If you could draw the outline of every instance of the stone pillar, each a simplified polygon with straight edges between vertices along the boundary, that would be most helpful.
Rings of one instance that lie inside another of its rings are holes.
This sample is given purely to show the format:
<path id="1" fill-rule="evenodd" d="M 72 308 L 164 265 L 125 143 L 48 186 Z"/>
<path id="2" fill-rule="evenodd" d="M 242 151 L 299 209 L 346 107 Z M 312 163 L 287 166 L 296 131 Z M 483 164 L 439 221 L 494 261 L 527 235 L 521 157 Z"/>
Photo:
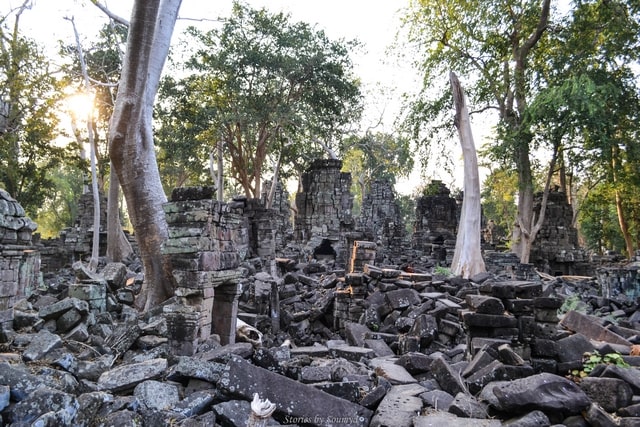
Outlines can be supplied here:
<path id="1" fill-rule="evenodd" d="M 40 280 L 40 255 L 32 245 L 32 235 L 38 226 L 26 216 L 23 207 L 5 191 L 0 188 L 0 342 L 6 342 L 9 334 L 13 331 L 13 307 L 17 298 L 28 296 L 36 289 Z"/>
<path id="2" fill-rule="evenodd" d="M 213 333 L 219 334 L 222 344 L 233 343 L 235 339 L 237 308 L 239 293 L 239 279 L 243 276 L 239 266 L 248 249 L 248 239 L 247 222 L 243 215 L 244 203 L 234 202 L 227 204 L 212 199 L 214 191 L 209 187 L 175 189 L 170 202 L 163 205 L 169 226 L 169 238 L 163 248 L 163 252 L 170 255 L 174 269 L 173 274 L 177 283 L 176 294 L 181 304 L 189 308 L 172 310 L 168 312 L 175 324 L 171 330 L 181 334 L 174 337 L 176 351 L 195 351 L 195 345 L 190 344 L 193 336 L 197 340 L 205 340 Z M 185 324 L 180 327 L 177 323 L 184 320 Z M 193 353 L 181 353 L 189 356 Z M 193 321 L 195 315 L 198 321 Z"/>
<path id="3" fill-rule="evenodd" d="M 348 273 L 363 272 L 365 264 L 374 264 L 377 246 L 375 242 L 365 241 L 355 241 L 353 244 L 351 254 L 349 260 L 348 267 Z"/>

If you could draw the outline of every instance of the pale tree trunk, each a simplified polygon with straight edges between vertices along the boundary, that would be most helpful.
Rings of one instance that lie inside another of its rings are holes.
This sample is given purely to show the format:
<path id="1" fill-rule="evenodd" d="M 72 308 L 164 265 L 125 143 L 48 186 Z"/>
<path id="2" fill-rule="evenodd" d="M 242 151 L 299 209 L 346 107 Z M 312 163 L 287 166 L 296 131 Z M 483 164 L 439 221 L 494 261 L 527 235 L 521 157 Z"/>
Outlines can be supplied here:
<path id="1" fill-rule="evenodd" d="M 481 251 L 481 213 L 480 184 L 476 151 L 471 128 L 468 110 L 463 89 L 455 73 L 451 72 L 450 79 L 456 112 L 454 123 L 458 131 L 464 162 L 464 195 L 454 254 L 451 269 L 453 274 L 461 276 L 466 279 L 476 274 L 486 271 Z"/>
<path id="2" fill-rule="evenodd" d="M 97 178 L 96 155 L 95 143 L 93 129 L 93 105 L 90 105 L 87 112 L 86 120 L 89 146 L 90 146 L 90 157 L 93 203 L 93 223 L 92 246 L 91 256 L 88 267 L 89 271 L 96 271 L 98 266 L 99 254 L 100 224 L 100 199 Z M 89 80 L 86 64 L 83 53 L 78 33 L 73 19 L 69 19 L 73 27 L 81 70 L 84 82 L 85 91 L 87 96 L 91 96 L 91 86 Z"/>
<path id="3" fill-rule="evenodd" d="M 109 131 L 111 160 L 125 196 L 143 264 L 145 277 L 143 288 L 135 305 L 146 310 L 159 304 L 174 294 L 174 282 L 169 257 L 162 253 L 162 245 L 168 236 L 168 227 L 162 206 L 167 200 L 163 190 L 156 161 L 152 131 L 152 109 L 164 63 L 166 59 L 181 0 L 136 0 L 133 6 L 126 51 L 117 97 Z"/>
<path id="4" fill-rule="evenodd" d="M 273 180 L 272 180 L 270 188 L 265 205 L 267 209 L 271 209 L 273 205 L 273 201 L 277 187 L 277 185 L 279 178 L 279 171 L 281 159 L 281 152 L 280 152 L 275 163 L 274 168 Z"/>
<path id="5" fill-rule="evenodd" d="M 109 260 L 115 262 L 121 262 L 134 252 L 129 241 L 125 235 L 120 222 L 119 202 L 120 194 L 120 186 L 117 175 L 112 165 L 110 169 L 110 181 L 107 205 L 107 244 L 106 255 Z"/>

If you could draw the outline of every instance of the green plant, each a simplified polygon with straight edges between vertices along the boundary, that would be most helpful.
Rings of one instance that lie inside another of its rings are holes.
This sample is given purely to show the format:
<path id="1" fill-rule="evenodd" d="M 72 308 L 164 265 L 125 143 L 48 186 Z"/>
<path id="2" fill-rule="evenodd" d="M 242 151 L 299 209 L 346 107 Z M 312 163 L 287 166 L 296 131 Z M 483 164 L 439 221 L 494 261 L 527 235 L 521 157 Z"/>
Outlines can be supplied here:
<path id="1" fill-rule="evenodd" d="M 627 368 L 630 366 L 623 358 L 621 354 L 617 352 L 601 355 L 596 349 L 592 352 L 586 352 L 583 356 L 583 365 L 582 370 L 575 369 L 570 372 L 571 378 L 578 381 L 581 379 L 589 375 L 595 367 L 602 364 L 615 365 L 620 367 Z"/>
<path id="2" fill-rule="evenodd" d="M 451 275 L 451 271 L 449 268 L 443 267 L 438 265 L 434 267 L 433 273 L 436 275 L 448 277 L 452 276 Z"/>

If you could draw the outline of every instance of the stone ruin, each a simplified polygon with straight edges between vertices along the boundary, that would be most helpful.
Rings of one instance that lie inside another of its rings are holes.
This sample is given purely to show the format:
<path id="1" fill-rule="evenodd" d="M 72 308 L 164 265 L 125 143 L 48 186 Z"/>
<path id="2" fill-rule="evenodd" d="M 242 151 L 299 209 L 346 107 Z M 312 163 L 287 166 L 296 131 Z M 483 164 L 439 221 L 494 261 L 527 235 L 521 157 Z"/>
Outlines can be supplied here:
<path id="1" fill-rule="evenodd" d="M 306 242 L 310 254 L 324 242 L 330 242 L 333 249 L 336 253 L 336 260 L 345 263 L 347 248 L 342 236 L 354 229 L 354 220 L 352 216 L 353 198 L 350 189 L 352 180 L 350 173 L 341 172 L 342 161 L 335 159 L 314 160 L 309 168 L 301 177 L 301 191 L 296 194 L 295 204 L 297 209 L 295 216 L 295 240 L 299 242 Z"/>
<path id="2" fill-rule="evenodd" d="M 374 180 L 371 185 L 363 200 L 357 228 L 362 230 L 364 240 L 379 242 L 382 247 L 389 248 L 396 248 L 404 246 L 405 232 L 405 227 L 398 204 L 395 201 L 395 193 L 389 181 Z"/>
<path id="3" fill-rule="evenodd" d="M 34 228 L 14 200 L 0 193 L 7 207 L 0 228 L 1 271 L 16 334 L 4 345 L 21 354 L 21 361 L 0 364 L 0 384 L 7 384 L 6 406 L 0 405 L 4 421 L 22 423 L 48 419 L 51 425 L 127 425 L 144 418 L 143 425 L 246 425 L 254 392 L 276 404 L 274 416 L 280 424 L 377 426 L 468 425 L 542 425 L 571 422 L 626 427 L 640 421 L 640 409 L 634 409 L 640 390 L 640 370 L 623 371 L 610 366 L 576 384 L 562 375 L 583 367 L 583 353 L 622 351 L 626 362 L 640 367 L 640 357 L 629 353 L 640 337 L 640 309 L 634 301 L 638 287 L 637 265 L 615 270 L 598 270 L 607 282 L 558 277 L 541 280 L 534 265 L 521 265 L 515 257 L 492 250 L 484 253 L 489 271 L 467 280 L 434 274 L 433 265 L 447 266 L 455 237 L 458 203 L 442 185 L 438 193 L 418 200 L 414 235 L 404 244 L 395 229 L 397 212 L 385 183 L 375 184 L 359 222 L 350 219 L 350 195 L 338 161 L 315 162 L 297 199 L 296 225 L 307 227 L 289 236 L 300 241 L 300 253 L 281 238 L 287 235 L 287 212 L 282 195 L 271 211 L 255 200 L 238 197 L 225 204 L 213 200 L 213 188 L 177 189 L 164 207 L 171 233 L 163 251 L 171 256 L 177 285 L 176 296 L 141 316 L 130 308 L 142 277 L 121 264 L 106 264 L 97 276 L 74 264 L 75 283 L 38 290 L 37 252 L 29 240 Z M 555 236 L 569 248 L 573 231 L 566 233 L 555 209 L 553 222 L 545 228 L 542 249 L 548 251 Z M 582 311 L 561 312 L 569 295 L 581 295 Z M 403 257 L 380 256 L 391 244 L 405 245 Z M 51 408 L 49 394 L 69 402 L 67 409 Z M 237 335 L 239 319 L 258 336 Z M 574 268 L 565 255 L 552 270 Z M 26 375 L 32 361 L 49 369 Z M 415 260 L 406 270 L 393 260 Z M 618 319 L 616 324 L 602 322 L 603 317 Z M 54 388 L 37 389 L 44 381 Z M 553 197 L 554 206 L 562 206 L 562 200 Z M 29 291 L 21 294 L 15 283 Z"/>
<path id="4" fill-rule="evenodd" d="M 453 258 L 460 209 L 458 201 L 450 195 L 450 191 L 441 181 L 432 181 L 432 186 L 437 188 L 437 193 L 419 197 L 416 201 L 416 215 L 412 240 L 412 246 L 420 250 L 427 256 L 433 260 L 434 265 L 449 266 Z"/>

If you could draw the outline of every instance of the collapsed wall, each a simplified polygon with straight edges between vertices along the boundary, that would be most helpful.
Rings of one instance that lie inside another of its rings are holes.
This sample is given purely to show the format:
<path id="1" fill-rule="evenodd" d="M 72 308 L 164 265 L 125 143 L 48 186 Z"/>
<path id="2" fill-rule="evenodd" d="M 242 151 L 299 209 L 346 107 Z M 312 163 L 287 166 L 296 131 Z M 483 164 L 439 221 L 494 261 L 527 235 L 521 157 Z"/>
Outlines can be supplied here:
<path id="1" fill-rule="evenodd" d="M 401 214 L 400 208 L 395 199 L 395 193 L 390 182 L 385 180 L 374 180 L 371 184 L 368 192 L 365 196 L 362 203 L 359 225 L 363 232 L 366 240 L 378 242 L 385 247 L 397 247 L 402 245 L 405 233 L 404 225 Z"/>

